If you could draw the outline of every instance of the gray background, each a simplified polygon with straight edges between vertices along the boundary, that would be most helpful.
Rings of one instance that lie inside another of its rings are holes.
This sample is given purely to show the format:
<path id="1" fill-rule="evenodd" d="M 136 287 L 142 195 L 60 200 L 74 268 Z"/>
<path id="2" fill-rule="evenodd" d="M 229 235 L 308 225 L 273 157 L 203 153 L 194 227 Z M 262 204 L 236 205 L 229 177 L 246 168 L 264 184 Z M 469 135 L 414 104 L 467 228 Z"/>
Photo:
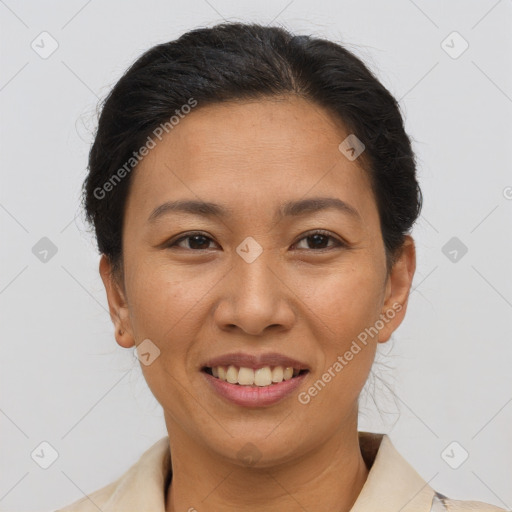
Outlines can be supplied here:
<path id="1" fill-rule="evenodd" d="M 389 433 L 397 449 L 435 489 L 453 498 L 481 500 L 512 509 L 512 326 L 512 281 L 510 267 L 512 248 L 512 174 L 510 153 L 512 136 L 512 0 L 453 1 L 268 1 L 203 0 L 134 2 L 82 0 L 48 2 L 0 0 L 1 48 L 0 108 L 1 114 L 1 171 L 0 216 L 2 238 L 0 286 L 1 335 L 0 408 L 0 510 L 39 511 L 65 505 L 116 479 L 155 441 L 166 434 L 160 407 L 148 390 L 132 351 L 117 347 L 98 270 L 99 255 L 79 213 L 79 191 L 95 126 L 95 107 L 129 64 L 151 45 L 175 38 L 188 29 L 228 20 L 248 20 L 281 24 L 299 33 L 311 33 L 346 44 L 369 65 L 400 102 L 418 156 L 419 176 L 425 199 L 423 213 L 413 232 L 417 243 L 418 265 L 406 319 L 389 343 L 382 346 L 361 403 L 360 430 Z M 30 456 L 46 440 L 59 454 L 49 469 L 42 469 Z M 470 457 L 455 470 L 441 454 L 455 440 L 458 444 L 447 451 L 453 465 L 466 450 Z M 52 43 L 59 47 L 48 56 Z"/>

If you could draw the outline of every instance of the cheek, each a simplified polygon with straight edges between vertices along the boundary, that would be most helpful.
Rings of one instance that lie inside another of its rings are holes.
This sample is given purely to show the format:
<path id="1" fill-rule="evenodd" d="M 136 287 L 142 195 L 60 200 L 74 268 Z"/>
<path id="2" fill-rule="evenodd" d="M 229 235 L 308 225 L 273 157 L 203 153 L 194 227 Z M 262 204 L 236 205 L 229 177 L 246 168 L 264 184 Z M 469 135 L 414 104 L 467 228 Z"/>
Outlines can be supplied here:
<path id="1" fill-rule="evenodd" d="M 196 272 L 194 276 L 164 264 L 152 262 L 148 259 L 147 263 L 140 265 L 133 274 L 129 292 L 131 321 L 136 342 L 149 339 L 157 346 L 160 352 L 157 358 L 148 366 L 141 364 L 141 368 L 148 386 L 156 399 L 166 410 L 174 411 L 181 417 L 191 414 L 190 395 L 182 390 L 189 385 L 191 369 L 186 366 L 190 358 L 190 352 L 194 350 L 193 340 L 197 338 L 197 333 L 203 323 L 198 321 L 198 315 L 206 290 L 211 287 L 207 275 L 200 275 Z"/>
<path id="2" fill-rule="evenodd" d="M 315 317 L 316 342 L 322 354 L 322 363 L 311 380 L 308 387 L 299 397 L 299 402 L 305 406 L 308 415 L 321 417 L 325 420 L 319 428 L 327 433 L 337 425 L 343 424 L 350 415 L 354 413 L 358 398 L 367 379 L 374 360 L 377 343 L 368 330 L 378 320 L 380 312 L 380 299 L 379 278 L 369 269 L 363 271 L 356 266 L 319 280 L 303 297 L 308 309 L 316 314 L 309 313 L 310 318 Z M 332 411 L 328 416 L 325 411 Z"/>
<path id="3" fill-rule="evenodd" d="M 323 368 L 319 369 L 319 373 L 331 371 L 325 378 L 329 380 L 333 393 L 325 393 L 339 400 L 342 394 L 349 401 L 355 398 L 364 384 L 374 359 L 377 338 L 372 327 L 380 319 L 382 291 L 380 287 L 381 281 L 378 271 L 370 266 L 365 266 L 361 264 L 348 266 L 335 273 L 323 276 L 317 275 L 302 295 L 308 317 L 317 324 L 312 328 L 321 335 L 316 338 L 323 355 Z M 341 356 L 342 362 L 338 361 Z"/>
<path id="4" fill-rule="evenodd" d="M 130 306 L 134 331 L 136 339 L 153 338 L 166 345 L 178 334 L 185 337 L 194 316 L 194 310 L 200 306 L 206 292 L 214 286 L 216 281 L 208 272 L 197 273 L 197 269 L 193 274 L 187 269 L 149 261 L 139 266 L 133 276 L 130 289 L 126 291 L 130 299 Z"/>
<path id="5" fill-rule="evenodd" d="M 297 277 L 300 282 L 298 294 L 306 306 L 331 330 L 332 334 L 339 334 L 343 339 L 376 320 L 380 312 L 382 296 L 381 279 L 376 269 L 361 261 L 356 264 L 352 263 L 341 266 L 337 269 L 331 269 L 327 272 L 318 272 L 307 277 L 306 272 Z"/>

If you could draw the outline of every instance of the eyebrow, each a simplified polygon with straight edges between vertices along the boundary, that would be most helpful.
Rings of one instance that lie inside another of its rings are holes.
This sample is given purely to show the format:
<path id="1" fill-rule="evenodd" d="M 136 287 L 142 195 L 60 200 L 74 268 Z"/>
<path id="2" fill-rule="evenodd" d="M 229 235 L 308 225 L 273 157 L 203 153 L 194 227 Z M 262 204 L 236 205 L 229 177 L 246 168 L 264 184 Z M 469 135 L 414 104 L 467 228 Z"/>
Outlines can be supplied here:
<path id="1" fill-rule="evenodd" d="M 354 207 L 338 198 L 330 197 L 316 197 L 293 201 L 289 201 L 282 204 L 276 214 L 277 218 L 296 216 L 313 213 L 329 209 L 335 209 L 356 219 L 361 220 L 360 214 Z M 230 209 L 215 203 L 196 200 L 177 200 L 166 202 L 154 209 L 148 218 L 148 222 L 153 222 L 165 215 L 171 213 L 185 213 L 198 216 L 211 217 L 217 216 L 222 217 L 228 217 L 233 215 L 233 211 Z"/>

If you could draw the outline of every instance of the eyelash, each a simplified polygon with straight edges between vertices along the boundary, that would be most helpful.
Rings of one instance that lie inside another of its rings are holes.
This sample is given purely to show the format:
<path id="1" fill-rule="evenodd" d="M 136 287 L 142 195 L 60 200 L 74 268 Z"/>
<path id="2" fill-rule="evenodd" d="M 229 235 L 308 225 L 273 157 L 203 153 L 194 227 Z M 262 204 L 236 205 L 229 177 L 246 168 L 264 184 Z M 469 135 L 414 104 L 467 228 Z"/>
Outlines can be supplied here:
<path id="1" fill-rule="evenodd" d="M 297 244 L 303 240 L 315 235 L 321 235 L 335 241 L 335 245 L 334 246 L 318 249 L 298 249 L 301 250 L 307 250 L 317 252 L 322 252 L 330 250 L 337 248 L 347 248 L 348 244 L 337 238 L 331 235 L 328 231 L 322 230 L 316 230 L 307 233 L 298 240 L 293 245 Z M 190 232 L 185 235 L 180 237 L 180 238 L 165 245 L 164 247 L 169 249 L 175 247 L 196 252 L 199 252 L 203 250 L 210 250 L 208 249 L 190 249 L 177 246 L 181 242 L 195 236 L 201 236 L 212 241 L 214 240 L 203 232 Z"/>

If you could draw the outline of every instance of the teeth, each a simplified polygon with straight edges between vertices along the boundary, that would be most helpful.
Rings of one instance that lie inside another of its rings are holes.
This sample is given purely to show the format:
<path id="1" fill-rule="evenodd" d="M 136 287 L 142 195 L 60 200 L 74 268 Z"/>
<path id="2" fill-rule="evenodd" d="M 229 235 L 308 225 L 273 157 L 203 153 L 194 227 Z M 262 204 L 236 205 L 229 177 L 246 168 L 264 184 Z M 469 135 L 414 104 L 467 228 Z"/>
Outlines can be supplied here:
<path id="1" fill-rule="evenodd" d="M 289 367 L 278 366 L 274 367 L 266 366 L 255 370 L 247 367 L 238 367 L 231 365 L 227 367 L 221 366 L 211 368 L 212 375 L 224 381 L 234 384 L 263 387 L 289 380 L 299 374 L 300 370 Z"/>
<path id="2" fill-rule="evenodd" d="M 283 372 L 284 374 L 283 368 L 282 366 L 278 366 L 274 368 L 272 372 L 272 380 L 274 383 L 278 383 L 283 381 Z"/>
<path id="3" fill-rule="evenodd" d="M 253 369 L 249 368 L 242 367 L 238 372 L 238 377 L 237 382 L 241 385 L 250 385 L 254 384 L 255 380 L 255 373 Z"/>
<path id="4" fill-rule="evenodd" d="M 226 377 L 227 382 L 234 384 L 238 382 L 238 370 L 235 366 L 231 365 L 227 368 Z"/>
<path id="5" fill-rule="evenodd" d="M 272 384 L 272 375 L 270 367 L 267 366 L 262 368 L 258 369 L 254 372 L 254 383 L 258 386 L 268 386 Z M 242 367 L 241 369 L 240 371 L 242 371 Z"/>

